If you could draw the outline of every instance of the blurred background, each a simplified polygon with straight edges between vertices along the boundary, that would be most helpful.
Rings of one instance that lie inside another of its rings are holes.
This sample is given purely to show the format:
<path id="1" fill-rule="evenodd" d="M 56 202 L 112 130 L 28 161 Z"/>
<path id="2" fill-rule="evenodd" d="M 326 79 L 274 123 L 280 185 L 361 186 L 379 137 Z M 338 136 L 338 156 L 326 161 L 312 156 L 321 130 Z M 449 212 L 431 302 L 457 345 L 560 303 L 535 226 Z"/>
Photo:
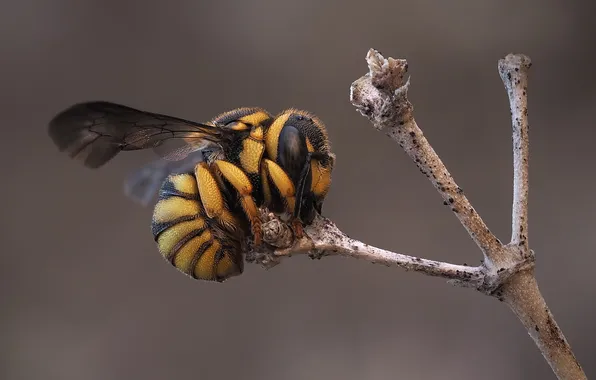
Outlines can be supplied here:
<path id="1" fill-rule="evenodd" d="M 366 72 L 365 54 L 373 46 L 387 56 L 408 59 L 411 77 L 410 96 L 419 125 L 488 225 L 504 242 L 509 240 L 512 193 L 511 125 L 507 97 L 497 71 L 497 60 L 510 52 L 523 52 L 533 59 L 529 91 L 529 113 L 531 128 L 530 243 L 537 255 L 537 276 L 544 295 L 588 376 L 596 374 L 596 283 L 594 175 L 596 30 L 593 7 L 587 2 L 529 1 L 317 1 L 158 1 L 26 0 L 2 3 L 0 14 L 0 96 L 2 185 L 0 295 L 0 379 L 286 379 L 547 379 L 555 377 L 516 317 L 503 304 L 475 292 L 449 286 L 442 280 L 348 259 L 328 258 L 317 262 L 298 256 L 269 271 L 248 264 L 244 274 L 223 284 L 192 281 L 162 260 L 149 231 L 152 209 L 138 206 L 123 196 L 122 182 L 134 169 L 155 158 L 151 151 L 123 154 L 100 170 L 93 171 L 59 153 L 47 135 L 47 122 L 56 113 L 75 102 L 102 99 L 201 122 L 237 106 L 262 106 L 274 113 L 291 106 L 311 110 L 326 122 L 337 158 L 334 182 L 323 212 L 351 236 L 386 249 L 457 263 L 478 264 L 482 255 L 434 189 L 399 147 L 369 124 L 349 103 L 349 85 Z"/>

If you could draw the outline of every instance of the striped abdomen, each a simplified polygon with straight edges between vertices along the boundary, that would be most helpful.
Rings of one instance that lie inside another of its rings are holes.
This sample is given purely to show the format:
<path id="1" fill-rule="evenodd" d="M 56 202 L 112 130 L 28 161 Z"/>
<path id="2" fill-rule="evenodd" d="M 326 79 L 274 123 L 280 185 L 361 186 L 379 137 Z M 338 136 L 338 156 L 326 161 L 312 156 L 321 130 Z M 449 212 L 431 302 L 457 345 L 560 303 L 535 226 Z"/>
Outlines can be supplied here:
<path id="1" fill-rule="evenodd" d="M 242 253 L 242 243 L 240 239 L 241 234 L 235 236 L 228 231 L 223 230 L 216 222 L 207 217 L 200 201 L 196 178 L 192 173 L 171 175 L 164 181 L 159 192 L 159 199 L 154 209 L 152 224 L 153 235 L 161 255 L 179 270 L 196 279 L 216 281 L 221 282 L 231 277 L 239 275 L 243 272 L 244 264 Z"/>

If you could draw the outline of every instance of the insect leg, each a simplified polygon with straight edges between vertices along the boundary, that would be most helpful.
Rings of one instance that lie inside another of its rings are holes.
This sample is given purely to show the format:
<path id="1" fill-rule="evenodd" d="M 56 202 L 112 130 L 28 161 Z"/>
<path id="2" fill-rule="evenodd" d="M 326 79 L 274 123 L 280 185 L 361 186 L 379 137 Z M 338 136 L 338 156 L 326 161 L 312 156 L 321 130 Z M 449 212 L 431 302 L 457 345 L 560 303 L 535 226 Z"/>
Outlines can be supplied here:
<path id="1" fill-rule="evenodd" d="M 226 203 L 223 192 L 213 171 L 209 164 L 205 162 L 200 162 L 195 167 L 195 175 L 198 186 L 198 190 L 201 202 L 206 214 L 209 218 L 214 219 L 222 225 L 227 230 L 236 234 L 243 223 L 239 218 L 230 211 Z"/>
<path id="2" fill-rule="evenodd" d="M 311 173 L 312 183 L 311 187 L 314 200 L 314 207 L 320 215 L 322 212 L 322 204 L 330 188 L 331 182 L 331 176 L 335 161 L 335 155 L 331 153 L 316 153 L 317 155 L 312 158 L 310 171 Z"/>
<path id="3" fill-rule="evenodd" d="M 291 217 L 291 225 L 297 239 L 303 237 L 303 230 L 301 222 L 292 216 L 296 207 L 296 201 L 297 203 L 295 188 L 293 182 L 286 172 L 276 163 L 274 161 L 264 158 L 263 163 L 265 170 L 267 179 L 270 180 L 273 186 L 278 192 L 284 202 L 285 210 Z"/>
<path id="4" fill-rule="evenodd" d="M 320 214 L 319 207 L 315 206 L 316 200 L 316 195 L 314 190 L 316 190 L 321 178 L 319 167 L 319 161 L 327 156 L 326 154 L 319 152 L 309 152 L 306 157 L 306 161 L 300 173 L 297 186 L 296 203 L 293 216 L 299 218 L 306 224 L 310 224 L 315 216 L 313 211 L 316 209 Z M 317 175 L 315 179 L 314 173 Z"/>
<path id="5" fill-rule="evenodd" d="M 254 244 L 257 246 L 261 245 L 262 241 L 262 233 L 261 222 L 256 204 L 252 194 L 253 192 L 253 187 L 249 178 L 239 167 L 229 162 L 222 160 L 217 160 L 212 164 L 218 169 L 221 174 L 236 190 L 240 198 L 241 205 L 250 223 L 254 239 Z"/>

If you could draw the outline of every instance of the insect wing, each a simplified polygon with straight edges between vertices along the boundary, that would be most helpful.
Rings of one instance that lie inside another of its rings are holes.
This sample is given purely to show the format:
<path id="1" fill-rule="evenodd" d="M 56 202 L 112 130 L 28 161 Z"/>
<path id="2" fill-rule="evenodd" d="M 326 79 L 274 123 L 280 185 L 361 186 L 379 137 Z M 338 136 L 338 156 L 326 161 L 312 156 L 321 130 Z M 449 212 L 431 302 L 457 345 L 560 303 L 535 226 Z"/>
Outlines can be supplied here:
<path id="1" fill-rule="evenodd" d="M 159 159 L 149 163 L 131 174 L 124 182 L 124 191 L 126 195 L 134 201 L 145 207 L 155 198 L 160 188 L 169 175 L 192 172 L 197 163 L 203 161 L 203 151 L 199 150 L 190 153 L 182 159 L 177 161 L 170 161 L 163 159 Z"/>
<path id="2" fill-rule="evenodd" d="M 92 168 L 98 168 L 104 165 L 121 151 L 130 150 L 154 149 L 158 155 L 169 160 L 182 160 L 192 152 L 206 145 L 219 143 L 224 137 L 225 131 L 212 125 L 202 124 L 166 115 L 142 111 L 126 106 L 108 102 L 99 101 L 76 104 L 56 115 L 49 124 L 49 135 L 60 150 L 65 151 L 73 158 L 82 160 L 85 166 Z"/>

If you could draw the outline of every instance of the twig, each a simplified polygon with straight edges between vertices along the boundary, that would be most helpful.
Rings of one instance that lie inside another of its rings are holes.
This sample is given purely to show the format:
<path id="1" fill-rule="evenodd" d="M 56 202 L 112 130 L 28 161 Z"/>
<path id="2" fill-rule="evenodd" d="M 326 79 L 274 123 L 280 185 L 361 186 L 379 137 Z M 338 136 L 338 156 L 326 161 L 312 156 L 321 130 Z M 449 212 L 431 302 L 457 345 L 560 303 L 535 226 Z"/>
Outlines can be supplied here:
<path id="1" fill-rule="evenodd" d="M 587 379 L 569 344 L 555 320 L 544 299 L 539 289 L 533 270 L 529 271 L 523 271 L 512 277 L 510 281 L 504 285 L 500 294 L 501 299 L 506 303 L 520 320 L 548 363 L 558 379 L 573 380 Z"/>
<path id="2" fill-rule="evenodd" d="M 267 244 L 277 247 L 267 252 L 251 253 L 247 260 L 251 262 L 257 262 L 269 268 L 279 264 L 282 258 L 298 254 L 307 254 L 314 258 L 320 259 L 325 256 L 340 255 L 365 260 L 369 262 L 381 264 L 391 267 L 399 267 L 409 271 L 418 271 L 430 276 L 446 278 L 455 285 L 479 289 L 490 286 L 485 282 L 485 272 L 483 266 L 471 267 L 464 265 L 458 265 L 421 258 L 393 252 L 375 247 L 349 237 L 344 233 L 330 220 L 321 216 L 317 216 L 311 225 L 306 227 L 306 237 L 298 242 L 293 241 L 291 231 L 287 225 L 271 213 L 264 217 L 268 221 L 263 225 L 264 239 Z"/>
<path id="3" fill-rule="evenodd" d="M 406 60 L 386 59 L 379 53 L 371 49 L 366 58 L 370 72 L 353 83 L 350 89 L 351 102 L 360 112 L 370 120 L 376 129 L 385 130 L 387 135 L 400 145 L 416 164 L 420 170 L 432 183 L 444 200 L 444 204 L 448 205 L 479 247 L 485 256 L 485 264 L 490 267 L 493 263 L 500 268 L 503 260 L 502 245 L 498 238 L 492 233 L 470 203 L 424 135 L 413 117 L 413 108 L 406 96 L 410 81 L 404 79 L 408 66 Z"/>
<path id="4" fill-rule="evenodd" d="M 406 97 L 410 79 L 404 80 L 408 66 L 406 60 L 386 59 L 372 48 L 367 55 L 369 73 L 352 83 L 350 95 L 353 105 L 370 120 L 376 129 L 383 130 L 401 146 L 432 183 L 484 254 L 484 262 L 476 268 L 424 259 L 383 250 L 348 237 L 326 218 L 317 217 L 314 223 L 306 228 L 306 237 L 295 242 L 288 226 L 273 215 L 262 211 L 267 222 L 263 225 L 264 239 L 271 247 L 267 252 L 248 251 L 247 260 L 260 263 L 266 267 L 277 265 L 282 258 L 301 253 L 317 258 L 329 255 L 342 255 L 420 272 L 432 276 L 445 278 L 455 285 L 474 288 L 481 292 L 495 297 L 507 304 L 518 317 L 559 379 L 585 379 L 586 377 L 541 294 L 534 276 L 534 253 L 529 248 L 527 238 L 528 157 L 529 153 L 527 111 L 527 72 L 530 65 L 529 57 L 521 55 L 510 55 L 499 61 L 499 71 L 509 95 L 513 124 L 514 162 L 514 199 L 512 217 L 512 241 L 505 246 L 490 231 L 468 200 L 423 134 L 413 117 L 413 107 Z"/>
<path id="5" fill-rule="evenodd" d="M 499 60 L 498 69 L 509 98 L 513 129 L 513 148 L 514 188 L 512 214 L 512 237 L 508 249 L 510 257 L 535 255 L 529 248 L 527 235 L 528 227 L 528 212 L 529 130 L 527 104 L 528 71 L 531 66 L 530 58 L 522 54 L 509 54 L 503 59 Z M 585 379 L 586 377 L 569 344 L 555 320 L 540 291 L 532 269 L 528 271 L 523 271 L 512 277 L 510 281 L 504 284 L 501 290 L 501 298 L 512 310 L 520 320 L 559 379 Z"/>
<path id="6" fill-rule="evenodd" d="M 507 91 L 510 103 L 513 132 L 514 183 L 512 218 L 512 231 L 511 244 L 518 245 L 527 245 L 528 223 L 528 184 L 529 138 L 528 134 L 529 130 L 527 104 L 528 69 L 532 66 L 528 56 L 511 54 L 499 61 L 498 70 Z"/>

